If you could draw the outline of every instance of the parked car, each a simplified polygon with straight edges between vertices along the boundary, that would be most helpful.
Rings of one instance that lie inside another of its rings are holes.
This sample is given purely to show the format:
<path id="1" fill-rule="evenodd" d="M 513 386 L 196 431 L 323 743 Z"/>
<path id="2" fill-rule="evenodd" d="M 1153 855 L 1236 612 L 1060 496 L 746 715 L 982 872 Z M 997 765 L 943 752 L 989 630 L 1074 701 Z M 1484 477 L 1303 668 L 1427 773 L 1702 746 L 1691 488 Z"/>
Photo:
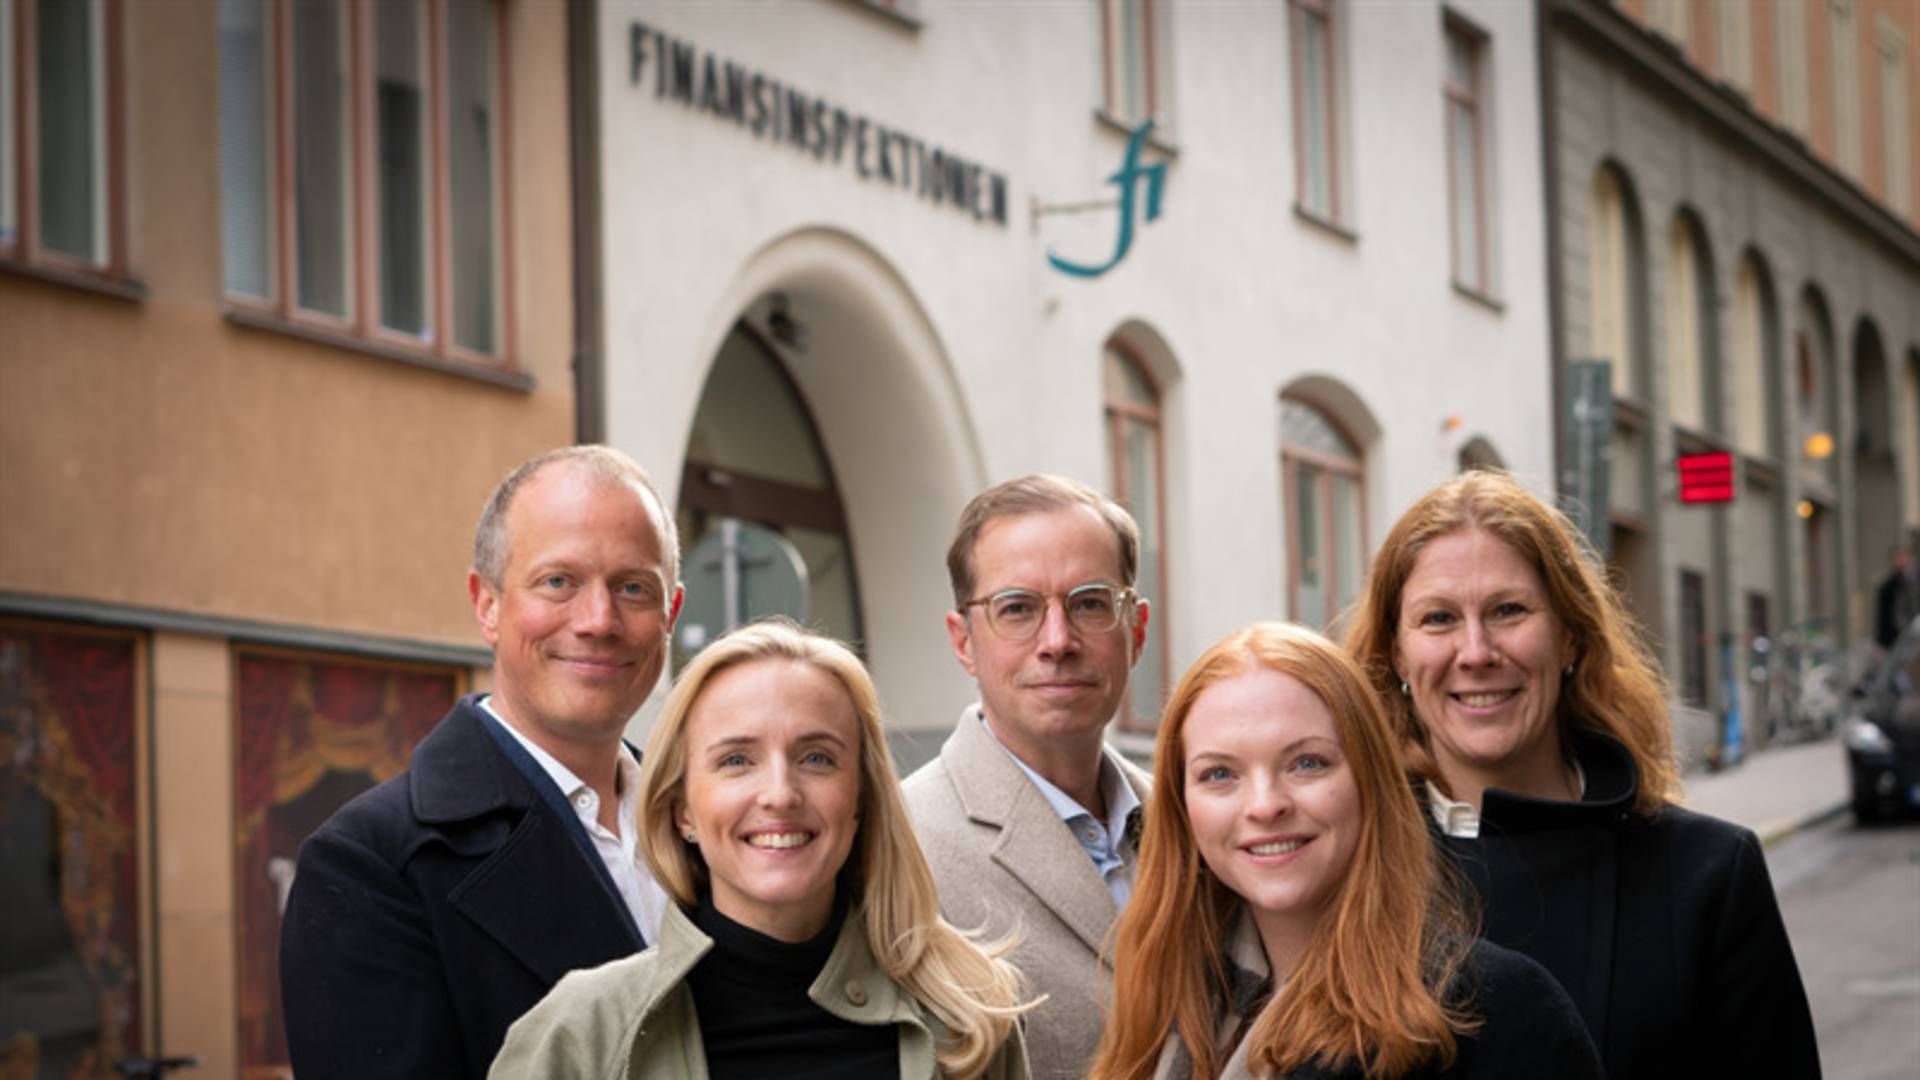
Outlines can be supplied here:
<path id="1" fill-rule="evenodd" d="M 1858 821 L 1867 822 L 1904 813 L 1920 812 L 1920 619 L 1915 619 L 1897 639 L 1878 668 L 1868 675 L 1856 689 L 1854 718 L 1847 726 L 1844 738 L 1850 776 L 1852 809 Z"/>

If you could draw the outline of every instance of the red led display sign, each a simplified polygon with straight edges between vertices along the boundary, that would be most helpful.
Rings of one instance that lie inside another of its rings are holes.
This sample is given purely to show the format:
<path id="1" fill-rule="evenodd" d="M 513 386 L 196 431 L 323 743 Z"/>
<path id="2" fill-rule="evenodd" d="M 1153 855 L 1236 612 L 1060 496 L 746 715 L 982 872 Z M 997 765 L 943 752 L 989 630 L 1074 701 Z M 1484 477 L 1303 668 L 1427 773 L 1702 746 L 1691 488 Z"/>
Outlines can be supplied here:
<path id="1" fill-rule="evenodd" d="M 1707 504 L 1731 502 L 1735 496 L 1734 454 L 1725 452 L 1678 455 L 1676 462 L 1679 484 L 1679 499 L 1684 504 Z"/>

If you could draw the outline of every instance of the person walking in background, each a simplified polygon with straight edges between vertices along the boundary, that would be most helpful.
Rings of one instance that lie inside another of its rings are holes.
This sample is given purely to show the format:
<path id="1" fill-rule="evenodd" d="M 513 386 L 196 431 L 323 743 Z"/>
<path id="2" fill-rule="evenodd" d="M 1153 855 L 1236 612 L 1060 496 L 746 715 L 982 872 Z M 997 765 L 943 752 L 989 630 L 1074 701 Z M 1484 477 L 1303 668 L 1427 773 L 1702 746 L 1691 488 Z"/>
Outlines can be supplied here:
<path id="1" fill-rule="evenodd" d="M 1099 954 L 1109 927 L 1131 892 L 1139 808 L 1148 790 L 1147 776 L 1104 745 L 1104 730 L 1122 702 L 1145 638 L 1150 607 L 1134 590 L 1139 550 L 1138 527 L 1122 508 L 1082 483 L 1038 474 L 999 484 L 975 497 L 964 510 L 946 560 L 956 603 L 945 622 L 958 662 L 977 682 L 980 702 L 967 706 L 938 757 L 906 780 L 905 799 L 937 881 L 943 912 L 955 925 L 982 929 L 990 937 L 1019 936 L 1010 958 L 1045 999 L 1028 1021 L 1028 1049 L 1036 1077 L 1081 1077 L 1100 1036 L 1107 975 Z"/>
<path id="2" fill-rule="evenodd" d="M 1759 843 L 1750 830 L 1682 809 L 1663 679 L 1618 596 L 1605 582 L 1568 520 L 1504 474 L 1473 471 L 1433 489 L 1404 513 L 1381 545 L 1346 642 L 1387 704 L 1409 773 L 1424 794 L 1436 830 L 1482 906 L 1486 938 L 1532 956 L 1548 969 L 1574 999 L 1612 1077 L 1642 1078 L 1719 1076 L 1818 1077 L 1819 1063 L 1807 1000 Z"/>
<path id="3" fill-rule="evenodd" d="M 657 682 L 682 598 L 674 522 L 644 470 L 623 453 L 595 445 L 551 451 L 515 469 L 489 497 L 477 531 L 468 591 L 483 635 L 494 651 L 493 692 L 465 697 L 415 749 L 408 771 L 348 802 L 302 846 L 282 928 L 280 968 L 291 1065 L 302 1080 L 484 1076 L 509 1026 L 571 969 L 594 966 L 641 949 L 666 908 L 665 894 L 635 860 L 640 769 L 621 732 Z"/>
<path id="4" fill-rule="evenodd" d="M 1920 582 L 1916 582 L 1910 556 L 1905 546 L 1895 546 L 1889 550 L 1889 571 L 1876 587 L 1874 632 L 1876 644 L 1883 650 L 1889 649 L 1916 615 L 1920 615 Z"/>
<path id="5" fill-rule="evenodd" d="M 1595 1050 L 1568 996 L 1536 962 L 1471 937 L 1457 897 L 1440 889 L 1440 868 L 1379 701 L 1355 663 L 1333 643 L 1299 626 L 1266 622 L 1232 633 L 1203 654 L 1176 686 L 1162 720 L 1155 755 L 1155 783 L 1133 901 L 1120 918 L 1115 938 L 1115 1008 L 1092 1071 L 1095 1080 L 1294 1076 L 1598 1079 L 1602 1074 Z"/>
<path id="6" fill-rule="evenodd" d="M 673 898 L 653 948 L 566 978 L 511 1030 L 490 1075 L 498 1080 L 623 1077 L 668 1078 L 984 1077 L 1019 1080 L 1028 1074 L 1016 1018 L 1020 1013 L 1017 972 L 940 918 L 931 873 L 910 829 L 884 736 L 876 692 L 861 662 L 842 644 L 776 620 L 742 627 L 707 647 L 683 671 L 648 742 L 642 787 L 642 854 Z"/>

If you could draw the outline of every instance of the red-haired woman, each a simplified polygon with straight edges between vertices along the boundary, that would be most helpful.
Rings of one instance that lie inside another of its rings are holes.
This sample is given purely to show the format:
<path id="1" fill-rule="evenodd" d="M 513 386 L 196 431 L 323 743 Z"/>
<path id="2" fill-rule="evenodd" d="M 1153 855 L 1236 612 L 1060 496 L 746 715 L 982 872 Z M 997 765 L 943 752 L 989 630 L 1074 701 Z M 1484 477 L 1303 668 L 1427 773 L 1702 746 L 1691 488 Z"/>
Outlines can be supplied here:
<path id="1" fill-rule="evenodd" d="M 1759 844 L 1751 831 L 1680 808 L 1664 682 L 1623 606 L 1565 517 L 1504 474 L 1472 471 L 1431 490 L 1401 516 L 1377 555 L 1346 643 L 1386 704 L 1408 772 L 1420 788 L 1442 841 L 1476 892 L 1486 938 L 1524 952 L 1547 968 L 1573 998 L 1613 1077 L 1765 1076 L 1790 1080 L 1820 1076 L 1810 1011 Z"/>
<path id="2" fill-rule="evenodd" d="M 1175 687 L 1162 721 L 1155 756 L 1155 780 L 1132 898 L 1116 928 L 1114 1008 L 1091 1074 L 1094 1080 L 1239 1077 L 1601 1077 L 1598 1057 L 1564 991 L 1532 960 L 1473 939 L 1437 881 L 1438 863 L 1382 710 L 1360 669 L 1343 651 L 1310 630 L 1284 624 L 1257 624 L 1210 647 Z"/>

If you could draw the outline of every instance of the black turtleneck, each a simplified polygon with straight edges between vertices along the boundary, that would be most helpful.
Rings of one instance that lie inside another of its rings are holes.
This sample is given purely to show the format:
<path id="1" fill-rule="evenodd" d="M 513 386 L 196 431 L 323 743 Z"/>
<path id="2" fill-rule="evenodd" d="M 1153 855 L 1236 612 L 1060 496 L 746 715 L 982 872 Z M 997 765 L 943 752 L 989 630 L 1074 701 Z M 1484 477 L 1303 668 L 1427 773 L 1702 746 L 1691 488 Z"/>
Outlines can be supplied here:
<path id="1" fill-rule="evenodd" d="M 836 1080 L 899 1074 L 898 1033 L 894 1024 L 855 1024 L 825 1010 L 808 997 L 808 990 L 827 963 L 846 916 L 846 904 L 838 898 L 826 928 L 808 942 L 786 943 L 735 922 L 714 909 L 710 896 L 703 896 L 691 919 L 715 944 L 690 971 L 687 979 L 699 1021 L 710 1076 L 715 1080 L 746 1080 L 777 1076 L 785 1080 Z"/>

